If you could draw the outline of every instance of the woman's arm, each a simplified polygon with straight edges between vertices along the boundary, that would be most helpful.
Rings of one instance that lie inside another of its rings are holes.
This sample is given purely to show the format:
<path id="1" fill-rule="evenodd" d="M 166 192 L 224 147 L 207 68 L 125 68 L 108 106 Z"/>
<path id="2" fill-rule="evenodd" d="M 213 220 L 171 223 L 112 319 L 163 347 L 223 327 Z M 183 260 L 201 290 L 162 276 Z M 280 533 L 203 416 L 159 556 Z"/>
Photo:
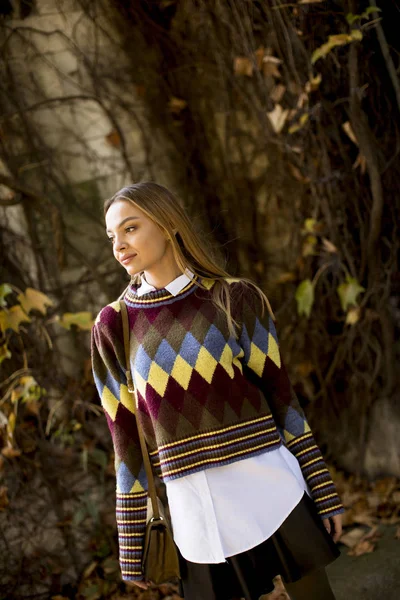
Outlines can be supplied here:
<path id="1" fill-rule="evenodd" d="M 123 579 L 132 582 L 144 580 L 141 565 L 144 535 L 146 524 L 147 502 L 147 479 L 144 467 L 131 395 L 128 391 L 125 373 L 121 366 L 124 362 L 121 319 L 117 307 L 107 306 L 100 313 L 92 330 L 91 343 L 92 365 L 95 384 L 100 397 L 112 438 L 115 455 L 116 487 L 116 516 L 118 531 L 120 565 Z"/>
<path id="2" fill-rule="evenodd" d="M 241 286 L 235 292 L 235 317 L 241 326 L 239 342 L 244 352 L 243 360 L 245 376 L 262 390 L 280 433 L 287 447 L 297 459 L 321 518 L 328 519 L 344 511 L 333 482 L 290 381 L 282 357 L 274 321 L 266 308 L 263 313 L 262 303 L 254 289 L 249 288 L 242 283 L 236 283 L 235 286 Z"/>

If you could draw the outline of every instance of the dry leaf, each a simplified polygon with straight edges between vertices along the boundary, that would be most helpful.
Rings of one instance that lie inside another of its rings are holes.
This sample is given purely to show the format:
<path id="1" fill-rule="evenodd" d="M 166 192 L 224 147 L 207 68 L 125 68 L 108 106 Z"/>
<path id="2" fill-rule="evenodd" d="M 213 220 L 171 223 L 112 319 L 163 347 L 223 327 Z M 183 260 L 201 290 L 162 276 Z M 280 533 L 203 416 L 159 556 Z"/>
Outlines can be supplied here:
<path id="1" fill-rule="evenodd" d="M 286 90 L 285 86 L 281 84 L 276 84 L 273 88 L 270 94 L 270 98 L 276 103 L 279 103 L 283 96 Z"/>
<path id="2" fill-rule="evenodd" d="M 349 121 L 346 121 L 346 122 L 342 124 L 342 128 L 345 132 L 352 142 L 358 146 L 357 138 L 356 137 Z"/>
<path id="3" fill-rule="evenodd" d="M 278 133 L 281 131 L 284 126 L 289 112 L 287 109 L 283 109 L 280 104 L 276 104 L 273 111 L 267 113 L 270 122 L 275 132 Z"/>
<path id="4" fill-rule="evenodd" d="M 289 169 L 294 177 L 294 178 L 303 183 L 308 183 L 310 182 L 310 178 L 306 176 L 303 176 L 299 168 L 291 163 L 288 163 Z"/>
<path id="5" fill-rule="evenodd" d="M 171 112 L 175 114 L 179 114 L 181 111 L 187 107 L 187 102 L 184 100 L 176 97 L 172 97 L 168 102 L 168 106 Z"/>
<path id="6" fill-rule="evenodd" d="M 360 556 L 369 553 L 373 552 L 375 549 L 376 545 L 368 540 L 362 540 L 351 549 L 348 553 L 348 555 L 353 556 Z"/>
<path id="7" fill-rule="evenodd" d="M 303 361 L 303 362 L 296 365 L 295 369 L 298 374 L 302 377 L 308 377 L 311 373 L 315 371 L 315 367 L 313 363 L 310 361 Z"/>
<path id="8" fill-rule="evenodd" d="M 286 272 L 280 274 L 275 281 L 278 284 L 286 283 L 287 282 L 294 281 L 298 278 L 297 277 L 294 272 Z"/>
<path id="9" fill-rule="evenodd" d="M 357 156 L 356 160 L 353 165 L 352 168 L 355 169 L 358 167 L 360 167 L 361 173 L 364 174 L 365 174 L 367 166 L 367 164 L 365 156 L 359 152 L 358 156 Z"/>
<path id="10" fill-rule="evenodd" d="M 253 74 L 253 63 L 246 57 L 235 57 L 234 62 L 234 73 L 237 75 L 243 75 L 251 77 Z"/>
<path id="11" fill-rule="evenodd" d="M 365 534 L 365 530 L 361 527 L 357 527 L 343 534 L 340 539 L 340 542 L 347 546 L 347 547 L 352 548 L 362 540 Z"/>
<path id="12" fill-rule="evenodd" d="M 262 68 L 263 60 L 265 53 L 265 48 L 262 46 L 260 46 L 255 52 L 256 63 L 259 70 Z"/>
<path id="13" fill-rule="evenodd" d="M 9 504 L 9 500 L 7 495 L 8 489 L 6 486 L 1 486 L 0 489 L 0 511 L 4 511 L 5 509 Z"/>
<path id="14" fill-rule="evenodd" d="M 263 59 L 262 69 L 264 76 L 271 76 L 277 78 L 281 77 L 279 70 L 279 66 L 282 62 L 279 58 L 269 55 L 265 55 Z"/>
<path id="15" fill-rule="evenodd" d="M 303 108 L 308 101 L 308 95 L 304 92 L 302 92 L 299 96 L 296 105 L 297 110 L 299 110 Z"/>
<path id="16" fill-rule="evenodd" d="M 305 88 L 305 92 L 308 94 L 318 89 L 319 86 L 322 80 L 322 76 L 319 72 L 315 77 L 311 77 L 306 83 Z"/>
<path id="17" fill-rule="evenodd" d="M 107 143 L 116 148 L 119 148 L 121 145 L 121 141 L 120 134 L 115 129 L 105 136 Z"/>
<path id="18" fill-rule="evenodd" d="M 21 455 L 21 451 L 13 448 L 9 446 L 8 447 L 4 447 L 1 452 L 4 457 L 9 458 L 17 457 Z"/>
<path id="19" fill-rule="evenodd" d="M 330 253 L 337 253 L 338 251 L 335 245 L 326 238 L 322 238 L 323 245 L 325 250 Z"/>
<path id="20" fill-rule="evenodd" d="M 92 574 L 96 567 L 97 567 L 98 563 L 97 561 L 94 561 L 84 570 L 82 578 L 85 579 L 87 579 Z"/>

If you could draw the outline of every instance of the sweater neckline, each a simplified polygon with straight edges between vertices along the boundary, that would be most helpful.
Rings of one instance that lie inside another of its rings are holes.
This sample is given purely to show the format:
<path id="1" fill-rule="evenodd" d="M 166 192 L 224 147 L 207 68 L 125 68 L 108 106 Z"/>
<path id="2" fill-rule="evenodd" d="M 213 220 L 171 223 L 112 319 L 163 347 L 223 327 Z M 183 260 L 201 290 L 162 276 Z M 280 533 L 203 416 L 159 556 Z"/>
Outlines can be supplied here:
<path id="1" fill-rule="evenodd" d="M 194 275 L 192 279 L 174 296 L 173 294 L 165 288 L 152 290 L 140 296 L 136 293 L 140 286 L 135 286 L 132 282 L 129 286 L 125 295 L 127 301 L 136 305 L 140 305 L 142 307 L 150 306 L 154 307 L 154 305 L 168 301 L 173 301 L 185 296 L 195 290 L 201 278 L 197 275 Z"/>

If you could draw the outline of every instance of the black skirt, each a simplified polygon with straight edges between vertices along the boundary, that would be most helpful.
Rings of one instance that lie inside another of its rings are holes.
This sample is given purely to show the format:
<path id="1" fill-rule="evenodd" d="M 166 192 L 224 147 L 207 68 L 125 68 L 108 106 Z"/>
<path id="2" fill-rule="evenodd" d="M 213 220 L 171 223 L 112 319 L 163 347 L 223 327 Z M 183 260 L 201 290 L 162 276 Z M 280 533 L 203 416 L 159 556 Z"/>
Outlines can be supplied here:
<path id="1" fill-rule="evenodd" d="M 201 564 L 188 561 L 178 551 L 182 578 L 179 582 L 180 595 L 186 600 L 230 600 L 240 598 L 248 600 L 258 600 L 260 595 L 270 593 L 274 588 L 273 579 L 280 574 L 286 583 L 295 582 L 315 570 L 329 564 L 339 556 L 340 552 L 325 528 L 312 500 L 305 493 L 302 499 L 275 533 L 265 541 L 249 550 L 226 559 L 226 563 L 208 564 Z"/>

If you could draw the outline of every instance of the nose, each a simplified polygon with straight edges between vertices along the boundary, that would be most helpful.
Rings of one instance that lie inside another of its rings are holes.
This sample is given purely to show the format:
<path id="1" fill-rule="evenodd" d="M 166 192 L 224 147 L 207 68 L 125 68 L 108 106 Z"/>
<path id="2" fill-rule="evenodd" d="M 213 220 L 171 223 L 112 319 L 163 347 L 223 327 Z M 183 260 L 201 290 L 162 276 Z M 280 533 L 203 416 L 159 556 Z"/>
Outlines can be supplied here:
<path id="1" fill-rule="evenodd" d="M 126 249 L 127 245 L 125 240 L 117 237 L 115 240 L 114 246 L 114 250 L 119 252 L 125 249 Z"/>

